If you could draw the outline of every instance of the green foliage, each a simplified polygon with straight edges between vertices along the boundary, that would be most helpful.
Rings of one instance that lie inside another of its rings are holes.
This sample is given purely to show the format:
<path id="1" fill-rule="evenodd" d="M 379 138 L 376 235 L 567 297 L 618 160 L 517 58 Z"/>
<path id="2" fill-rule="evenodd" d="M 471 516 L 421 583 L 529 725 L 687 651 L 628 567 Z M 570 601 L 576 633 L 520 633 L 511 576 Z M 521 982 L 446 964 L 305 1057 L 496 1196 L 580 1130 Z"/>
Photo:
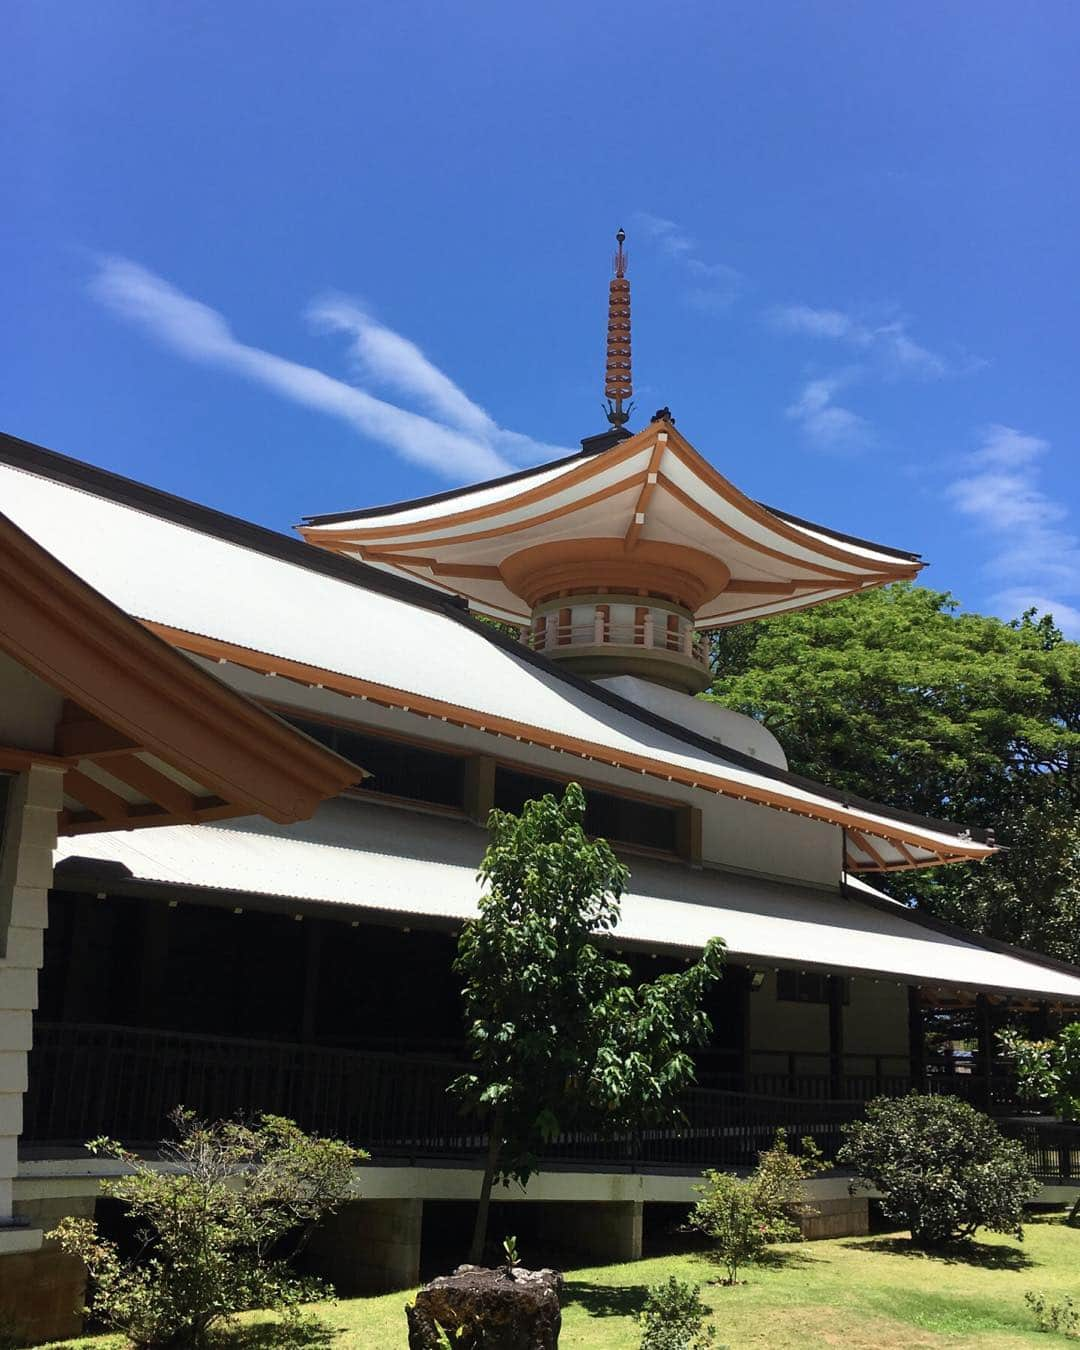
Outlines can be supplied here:
<path id="1" fill-rule="evenodd" d="M 503 1245 L 503 1251 L 506 1264 L 511 1268 L 520 1264 L 520 1257 L 516 1235 L 510 1235 L 504 1238 Z"/>
<path id="2" fill-rule="evenodd" d="M 496 809 L 489 817 L 490 842 L 479 873 L 485 885 L 477 919 L 464 925 L 454 968 L 465 978 L 463 991 L 474 1069 L 450 1086 L 468 1106 L 498 1119 L 495 1176 L 527 1182 L 543 1146 L 565 1131 L 580 1127 L 611 1134 L 669 1120 L 677 1113 L 674 1096 L 694 1079 L 689 1047 L 707 1041 L 711 1027 L 700 1005 L 705 989 L 722 974 L 723 942 L 714 938 L 697 964 L 633 988 L 628 967 L 597 945 L 596 938 L 611 934 L 619 918 L 619 900 L 629 876 L 604 840 L 590 840 L 583 828 L 585 801 L 580 786 L 571 783 L 560 801 L 550 794 L 525 804 L 520 817 Z"/>
<path id="3" fill-rule="evenodd" d="M 701 1299 L 699 1286 L 672 1275 L 666 1281 L 649 1287 L 641 1316 L 642 1332 L 640 1350 L 708 1350 L 714 1346 L 715 1327 L 706 1321 L 710 1311 Z"/>
<path id="4" fill-rule="evenodd" d="M 908 1228 L 917 1247 L 934 1248 L 969 1239 L 979 1227 L 1022 1238 L 1023 1205 L 1039 1191 L 1021 1143 L 1003 1138 L 992 1119 L 952 1096 L 911 1095 L 899 1099 L 879 1098 L 867 1104 L 865 1119 L 842 1127 L 846 1139 L 837 1156 L 838 1164 L 854 1169 L 858 1186 L 880 1190 L 884 1216 Z"/>
<path id="5" fill-rule="evenodd" d="M 689 1224 L 712 1239 L 716 1255 L 727 1270 L 726 1284 L 735 1285 L 740 1266 L 759 1260 L 770 1243 L 800 1241 L 801 1231 L 797 1219 L 817 1212 L 803 1200 L 802 1183 L 826 1166 L 819 1151 L 810 1139 L 803 1140 L 803 1156 L 791 1154 L 782 1131 L 778 1131 L 773 1146 L 759 1155 L 758 1167 L 747 1179 L 710 1169 L 703 1174 L 704 1184 L 694 1188 L 702 1195 L 691 1213 Z"/>
<path id="6" fill-rule="evenodd" d="M 124 1261 L 114 1242 L 99 1235 L 93 1220 L 65 1218 L 49 1236 L 85 1261 L 94 1283 L 90 1310 L 102 1323 L 125 1333 L 136 1346 L 199 1350 L 209 1345 L 212 1330 L 235 1313 L 257 1307 L 297 1315 L 300 1304 L 326 1294 L 323 1286 L 296 1278 L 285 1264 L 279 1247 L 289 1237 L 299 1246 L 322 1216 L 334 1210 L 350 1191 L 353 1167 L 368 1155 L 342 1142 L 308 1136 L 289 1120 L 266 1114 L 254 1126 L 236 1122 L 204 1123 L 180 1108 L 172 1116 L 178 1139 L 162 1143 L 160 1160 L 148 1160 L 105 1138 L 88 1142 L 89 1151 L 124 1162 L 126 1174 L 102 1183 L 102 1194 L 125 1203 L 132 1217 L 142 1225 L 143 1251 L 135 1262 Z"/>
<path id="7" fill-rule="evenodd" d="M 1080 960 L 1080 646 L 1064 640 L 1049 618 L 1027 614 L 1013 624 L 957 611 L 956 602 L 946 594 L 911 585 L 896 585 L 772 619 L 721 631 L 714 640 L 715 676 L 709 697 L 761 720 L 780 740 L 794 770 L 859 795 L 968 825 L 992 825 L 1007 850 L 983 865 L 903 873 L 888 882 L 897 898 L 915 901 L 941 917 L 1067 960 Z"/>
<path id="8" fill-rule="evenodd" d="M 735 1285 L 741 1266 L 759 1259 L 772 1241 L 789 1239 L 791 1226 L 785 1218 L 775 1225 L 759 1210 L 749 1183 L 732 1174 L 709 1169 L 703 1175 L 704 1185 L 696 1188 L 702 1195 L 691 1214 L 690 1223 L 712 1240 L 716 1256 L 726 1269 L 726 1284 Z"/>
<path id="9" fill-rule="evenodd" d="M 1004 1030 L 997 1033 L 1004 1054 L 1014 1061 L 1019 1093 L 1027 1100 L 1048 1102 L 1055 1114 L 1068 1121 L 1080 1121 L 1080 1020 L 1063 1028 L 1056 1040 L 1029 1040 L 1014 1030 Z"/>
<path id="10" fill-rule="evenodd" d="M 1030 1308 L 1040 1331 L 1055 1333 L 1067 1338 L 1080 1338 L 1080 1311 L 1072 1297 L 1067 1295 L 1058 1301 L 1053 1301 L 1043 1292 L 1027 1291 L 1025 1295 L 1025 1300 Z"/>

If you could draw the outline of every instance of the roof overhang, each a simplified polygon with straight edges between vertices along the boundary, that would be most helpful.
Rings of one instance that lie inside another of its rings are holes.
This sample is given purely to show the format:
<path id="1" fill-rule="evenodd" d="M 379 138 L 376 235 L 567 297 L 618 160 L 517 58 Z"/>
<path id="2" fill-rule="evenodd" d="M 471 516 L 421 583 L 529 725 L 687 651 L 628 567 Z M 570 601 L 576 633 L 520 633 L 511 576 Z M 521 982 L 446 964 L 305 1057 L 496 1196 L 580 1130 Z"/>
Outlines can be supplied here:
<path id="1" fill-rule="evenodd" d="M 363 771 L 336 756 L 227 686 L 147 629 L 74 574 L 8 518 L 0 514 L 0 649 L 65 699 L 51 753 L 17 747 L 0 748 L 0 767 L 19 769 L 36 760 L 66 767 L 61 832 L 72 833 L 259 814 L 282 823 L 308 817 L 319 803 L 357 781 Z"/>
<path id="2" fill-rule="evenodd" d="M 253 820 L 222 827 L 178 827 L 159 831 L 136 847 L 121 833 L 60 842 L 58 875 L 122 894 L 187 894 L 196 901 L 214 896 L 238 905 L 238 896 L 260 896 L 273 908 L 314 906 L 345 919 L 411 924 L 417 921 L 454 926 L 475 915 L 480 889 L 476 870 L 487 837 L 481 829 L 460 822 L 420 819 L 398 811 L 389 830 L 384 806 L 343 801 L 327 805 L 304 831 L 306 837 Z M 980 939 L 873 896 L 778 883 L 750 876 L 635 859 L 615 940 L 655 950 L 693 955 L 714 935 L 724 938 L 731 958 L 742 963 L 872 976 L 964 995 L 990 991 L 1003 996 L 1080 1005 L 1080 970 Z"/>
<path id="3" fill-rule="evenodd" d="M 753 501 L 717 472 L 669 422 L 661 421 L 596 454 L 584 454 L 435 498 L 342 517 L 309 517 L 298 529 L 308 542 L 463 596 L 479 611 L 522 625 L 539 599 L 569 591 L 600 588 L 670 595 L 691 611 L 700 628 L 720 627 L 805 607 L 868 588 L 915 577 L 922 565 L 918 557 L 830 531 Z"/>

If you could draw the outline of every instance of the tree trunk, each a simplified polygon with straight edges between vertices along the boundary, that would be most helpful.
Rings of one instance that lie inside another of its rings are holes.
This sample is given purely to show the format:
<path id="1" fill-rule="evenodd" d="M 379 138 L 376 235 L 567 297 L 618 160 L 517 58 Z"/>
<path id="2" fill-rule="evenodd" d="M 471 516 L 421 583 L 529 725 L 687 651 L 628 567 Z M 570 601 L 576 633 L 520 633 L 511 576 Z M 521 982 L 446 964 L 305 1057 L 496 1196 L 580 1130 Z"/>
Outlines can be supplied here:
<path id="1" fill-rule="evenodd" d="M 490 1126 L 488 1151 L 468 1261 L 475 1265 L 481 1264 L 486 1240 L 491 1192 L 495 1173 L 501 1151 L 501 1134 L 505 1111 L 502 1103 L 495 1108 Z"/>

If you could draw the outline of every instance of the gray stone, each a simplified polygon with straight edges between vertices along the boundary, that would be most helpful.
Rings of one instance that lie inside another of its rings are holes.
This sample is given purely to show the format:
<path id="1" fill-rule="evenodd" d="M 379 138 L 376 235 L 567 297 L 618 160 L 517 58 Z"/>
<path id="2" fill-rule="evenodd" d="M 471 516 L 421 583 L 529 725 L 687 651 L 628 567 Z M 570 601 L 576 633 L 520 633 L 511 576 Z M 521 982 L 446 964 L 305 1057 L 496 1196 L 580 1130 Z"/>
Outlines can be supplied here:
<path id="1" fill-rule="evenodd" d="M 456 1350 L 550 1350 L 557 1350 L 561 1323 L 560 1295 L 563 1287 L 562 1274 L 551 1269 L 532 1271 L 519 1267 L 488 1268 L 466 1265 L 458 1267 L 451 1276 L 439 1277 L 418 1291 L 415 1304 L 406 1306 L 410 1350 L 438 1350 L 445 1344 L 438 1328 L 447 1331 Z"/>

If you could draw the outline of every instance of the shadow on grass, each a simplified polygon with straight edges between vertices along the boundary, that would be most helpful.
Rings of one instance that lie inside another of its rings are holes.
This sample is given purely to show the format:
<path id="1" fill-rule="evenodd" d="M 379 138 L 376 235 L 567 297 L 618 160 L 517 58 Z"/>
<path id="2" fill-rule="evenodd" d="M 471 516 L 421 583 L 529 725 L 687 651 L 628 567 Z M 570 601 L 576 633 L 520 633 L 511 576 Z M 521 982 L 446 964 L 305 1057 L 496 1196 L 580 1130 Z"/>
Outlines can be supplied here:
<path id="1" fill-rule="evenodd" d="M 648 1288 L 644 1285 L 615 1286 L 589 1283 L 585 1281 L 567 1280 L 562 1305 L 575 1304 L 581 1307 L 592 1317 L 620 1316 L 635 1317 L 642 1311 L 648 1294 Z"/>
<path id="2" fill-rule="evenodd" d="M 846 1242 L 841 1245 L 849 1248 L 911 1258 L 919 1258 L 953 1265 L 960 1264 L 994 1270 L 1025 1270 L 1035 1265 L 1031 1257 L 1020 1248 L 977 1242 L 960 1243 L 949 1247 L 926 1249 L 916 1246 L 911 1238 L 893 1238 Z"/>
<path id="3" fill-rule="evenodd" d="M 313 1319 L 306 1319 L 298 1323 L 286 1324 L 265 1322 L 252 1325 L 234 1326 L 218 1333 L 213 1344 L 221 1350 L 313 1350 L 334 1345 L 338 1339 L 336 1329 L 324 1322 Z"/>
<path id="4" fill-rule="evenodd" d="M 753 1263 L 761 1268 L 777 1270 L 823 1264 L 828 1264 L 827 1258 L 809 1253 L 797 1245 L 771 1247 Z"/>

